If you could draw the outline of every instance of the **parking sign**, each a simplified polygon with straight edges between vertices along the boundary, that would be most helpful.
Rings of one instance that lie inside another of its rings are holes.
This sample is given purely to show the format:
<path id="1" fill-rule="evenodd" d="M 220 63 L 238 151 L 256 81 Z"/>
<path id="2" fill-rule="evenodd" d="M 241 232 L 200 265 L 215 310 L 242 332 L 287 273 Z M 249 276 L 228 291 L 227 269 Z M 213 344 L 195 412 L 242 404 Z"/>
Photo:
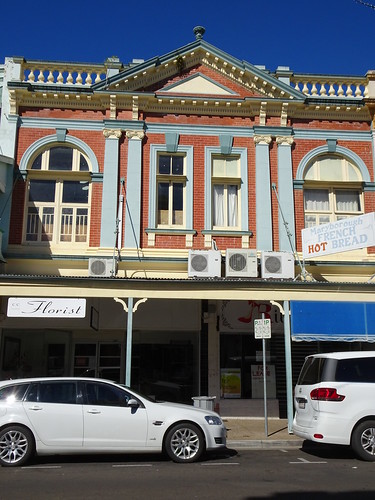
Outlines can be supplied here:
<path id="1" fill-rule="evenodd" d="M 256 339 L 267 339 L 271 338 L 271 320 L 269 319 L 255 319 L 254 322 L 254 334 Z"/>

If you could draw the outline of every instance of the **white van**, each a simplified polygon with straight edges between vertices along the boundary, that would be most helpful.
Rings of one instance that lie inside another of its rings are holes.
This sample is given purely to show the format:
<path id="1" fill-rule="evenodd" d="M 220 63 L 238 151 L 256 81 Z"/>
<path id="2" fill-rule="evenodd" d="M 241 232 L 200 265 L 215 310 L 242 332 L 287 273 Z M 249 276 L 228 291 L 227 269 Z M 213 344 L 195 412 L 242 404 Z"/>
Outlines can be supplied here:
<path id="1" fill-rule="evenodd" d="M 375 351 L 341 352 L 311 355 L 306 358 L 297 382 L 294 395 L 295 414 L 293 424 L 293 433 L 302 438 L 312 441 L 333 444 L 350 445 L 357 456 L 363 460 L 375 461 Z"/>

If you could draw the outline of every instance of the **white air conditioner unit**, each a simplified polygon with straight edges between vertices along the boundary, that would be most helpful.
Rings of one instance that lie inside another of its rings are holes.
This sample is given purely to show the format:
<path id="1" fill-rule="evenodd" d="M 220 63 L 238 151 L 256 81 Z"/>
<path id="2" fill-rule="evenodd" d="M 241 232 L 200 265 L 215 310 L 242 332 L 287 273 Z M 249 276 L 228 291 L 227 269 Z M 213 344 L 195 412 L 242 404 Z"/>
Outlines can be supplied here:
<path id="1" fill-rule="evenodd" d="M 216 250 L 189 250 L 188 263 L 188 277 L 221 277 L 221 252 Z"/>
<path id="2" fill-rule="evenodd" d="M 257 253 L 256 250 L 242 249 L 226 249 L 226 277 L 257 277 L 258 275 Z"/>
<path id="3" fill-rule="evenodd" d="M 294 279 L 295 275 L 295 264 L 294 257 L 293 253 L 289 252 L 271 252 L 264 251 L 261 255 L 261 270 L 262 278 L 271 278 Z"/>
<path id="4" fill-rule="evenodd" d="M 110 258 L 89 258 L 89 277 L 115 277 L 117 270 L 117 263 L 114 259 Z"/>

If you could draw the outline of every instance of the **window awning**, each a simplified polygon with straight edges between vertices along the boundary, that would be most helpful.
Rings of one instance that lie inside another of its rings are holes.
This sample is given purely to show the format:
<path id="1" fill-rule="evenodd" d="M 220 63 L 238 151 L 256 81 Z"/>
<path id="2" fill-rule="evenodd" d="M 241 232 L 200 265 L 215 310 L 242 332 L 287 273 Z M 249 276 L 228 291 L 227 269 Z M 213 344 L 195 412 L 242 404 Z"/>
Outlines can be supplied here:
<path id="1" fill-rule="evenodd" d="M 352 342 L 356 341 L 375 342 L 375 303 L 369 303 L 350 302 L 302 301 L 291 301 L 291 332 L 292 340 L 297 341 L 343 341 Z"/>

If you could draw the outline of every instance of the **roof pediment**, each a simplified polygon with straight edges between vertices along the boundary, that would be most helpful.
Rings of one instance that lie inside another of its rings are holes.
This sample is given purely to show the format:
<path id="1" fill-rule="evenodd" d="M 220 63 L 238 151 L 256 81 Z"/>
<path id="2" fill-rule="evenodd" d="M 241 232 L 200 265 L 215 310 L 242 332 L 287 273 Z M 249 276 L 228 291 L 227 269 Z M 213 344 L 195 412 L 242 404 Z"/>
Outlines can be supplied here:
<path id="1" fill-rule="evenodd" d="M 180 80 L 176 83 L 167 86 L 161 89 L 163 92 L 176 94 L 196 94 L 232 96 L 237 94 L 236 92 L 199 73 Z"/>
<path id="2" fill-rule="evenodd" d="M 154 58 L 129 67 L 117 74 L 93 86 L 94 90 L 108 90 L 118 93 L 134 93 L 155 94 L 159 92 L 176 95 L 202 95 L 220 98 L 259 98 L 263 99 L 304 100 L 305 96 L 299 91 L 272 75 L 267 71 L 244 61 L 234 58 L 202 40 L 196 41 L 163 56 Z"/>

